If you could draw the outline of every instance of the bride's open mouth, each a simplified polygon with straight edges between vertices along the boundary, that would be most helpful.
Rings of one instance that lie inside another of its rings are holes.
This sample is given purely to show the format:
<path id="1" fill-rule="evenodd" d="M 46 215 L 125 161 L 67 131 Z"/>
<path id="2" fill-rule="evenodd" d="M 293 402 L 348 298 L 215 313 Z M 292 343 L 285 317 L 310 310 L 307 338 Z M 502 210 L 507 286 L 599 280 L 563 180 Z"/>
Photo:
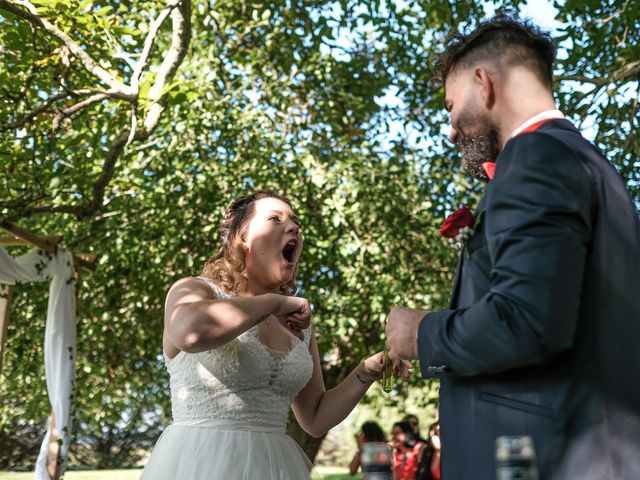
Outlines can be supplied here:
<path id="1" fill-rule="evenodd" d="M 282 256 L 289 264 L 293 265 L 295 260 L 297 248 L 299 242 L 294 239 L 290 239 L 285 245 L 282 250 Z"/>

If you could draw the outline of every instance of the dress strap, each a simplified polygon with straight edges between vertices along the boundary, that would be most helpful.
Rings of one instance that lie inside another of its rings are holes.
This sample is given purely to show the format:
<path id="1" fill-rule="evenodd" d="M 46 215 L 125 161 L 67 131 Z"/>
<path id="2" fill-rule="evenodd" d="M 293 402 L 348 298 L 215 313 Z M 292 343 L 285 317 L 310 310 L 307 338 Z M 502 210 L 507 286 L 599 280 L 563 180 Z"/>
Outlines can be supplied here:
<path id="1" fill-rule="evenodd" d="M 311 323 L 307 328 L 303 330 L 304 336 L 304 341 L 308 348 L 309 347 L 311 339 L 314 334 L 313 324 Z"/>
<path id="2" fill-rule="evenodd" d="M 209 278 L 204 276 L 197 276 L 193 277 L 204 281 L 209 285 L 213 291 L 216 298 L 223 298 L 221 299 L 231 298 L 232 296 L 223 290 L 216 282 Z"/>

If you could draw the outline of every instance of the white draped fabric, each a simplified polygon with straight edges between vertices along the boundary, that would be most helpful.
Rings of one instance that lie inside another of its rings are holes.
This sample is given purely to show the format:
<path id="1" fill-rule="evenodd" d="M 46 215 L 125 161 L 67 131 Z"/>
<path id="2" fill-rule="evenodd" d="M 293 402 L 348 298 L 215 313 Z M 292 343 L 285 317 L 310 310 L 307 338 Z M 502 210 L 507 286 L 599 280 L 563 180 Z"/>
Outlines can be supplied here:
<path id="1" fill-rule="evenodd" d="M 73 258 L 71 254 L 58 248 L 56 255 L 43 252 L 31 252 L 14 259 L 0 246 L 0 283 L 13 284 L 17 282 L 40 282 L 50 280 L 48 309 L 46 322 L 44 348 L 46 381 L 48 394 L 54 414 L 58 440 L 61 444 L 59 454 L 62 458 L 59 472 L 63 473 L 67 464 L 67 455 L 70 444 L 73 395 L 74 395 L 76 335 L 75 320 L 75 291 L 73 279 Z M 43 441 L 36 465 L 35 480 L 50 480 L 46 465 L 52 423 L 48 422 L 47 433 Z"/>

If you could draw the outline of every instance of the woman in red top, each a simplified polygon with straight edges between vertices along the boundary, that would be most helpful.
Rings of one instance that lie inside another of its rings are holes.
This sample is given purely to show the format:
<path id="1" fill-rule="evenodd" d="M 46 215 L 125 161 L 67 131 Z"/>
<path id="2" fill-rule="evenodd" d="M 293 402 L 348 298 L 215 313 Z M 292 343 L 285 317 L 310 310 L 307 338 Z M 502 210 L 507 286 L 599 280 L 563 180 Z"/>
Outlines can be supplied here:
<path id="1" fill-rule="evenodd" d="M 392 428 L 392 446 L 394 450 L 393 457 L 393 471 L 395 480 L 415 480 L 418 467 L 420 463 L 423 451 L 425 447 L 425 443 L 417 441 L 411 425 L 407 422 L 396 422 Z"/>
<path id="2" fill-rule="evenodd" d="M 440 463 L 440 456 L 441 448 L 439 423 L 435 422 L 430 426 L 427 444 L 422 452 L 422 456 L 416 476 L 416 480 L 441 480 Z"/>

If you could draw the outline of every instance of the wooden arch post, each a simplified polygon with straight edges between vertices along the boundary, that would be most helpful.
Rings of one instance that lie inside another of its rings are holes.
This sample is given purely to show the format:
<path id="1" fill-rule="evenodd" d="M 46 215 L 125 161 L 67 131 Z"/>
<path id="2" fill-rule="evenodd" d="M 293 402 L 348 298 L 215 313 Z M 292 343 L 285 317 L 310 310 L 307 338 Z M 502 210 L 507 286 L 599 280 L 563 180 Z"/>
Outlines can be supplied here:
<path id="1" fill-rule="evenodd" d="M 8 327 L 10 316 L 10 312 L 13 293 L 13 289 L 11 285 L 0 285 L 0 374 L 2 370 L 2 364 Z"/>
<path id="2" fill-rule="evenodd" d="M 7 237 L 0 237 L 0 246 L 34 246 L 49 253 L 55 254 L 59 243 L 63 238 L 60 236 L 52 236 L 42 237 L 19 227 L 11 222 L 4 220 L 0 222 L 0 228 L 12 235 Z M 1 374 L 10 314 L 13 289 L 11 285 L 0 285 L 0 374 Z M 56 424 L 55 413 L 52 408 L 50 419 L 50 434 L 47 458 L 47 470 L 52 480 L 60 480 L 60 468 L 58 461 L 60 450 L 58 430 Z M 95 270 L 95 255 L 89 254 L 74 254 L 73 256 L 76 273 L 74 277 L 76 281 L 76 310 L 78 306 L 78 294 L 80 278 L 80 270 L 85 269 L 91 271 Z"/>

